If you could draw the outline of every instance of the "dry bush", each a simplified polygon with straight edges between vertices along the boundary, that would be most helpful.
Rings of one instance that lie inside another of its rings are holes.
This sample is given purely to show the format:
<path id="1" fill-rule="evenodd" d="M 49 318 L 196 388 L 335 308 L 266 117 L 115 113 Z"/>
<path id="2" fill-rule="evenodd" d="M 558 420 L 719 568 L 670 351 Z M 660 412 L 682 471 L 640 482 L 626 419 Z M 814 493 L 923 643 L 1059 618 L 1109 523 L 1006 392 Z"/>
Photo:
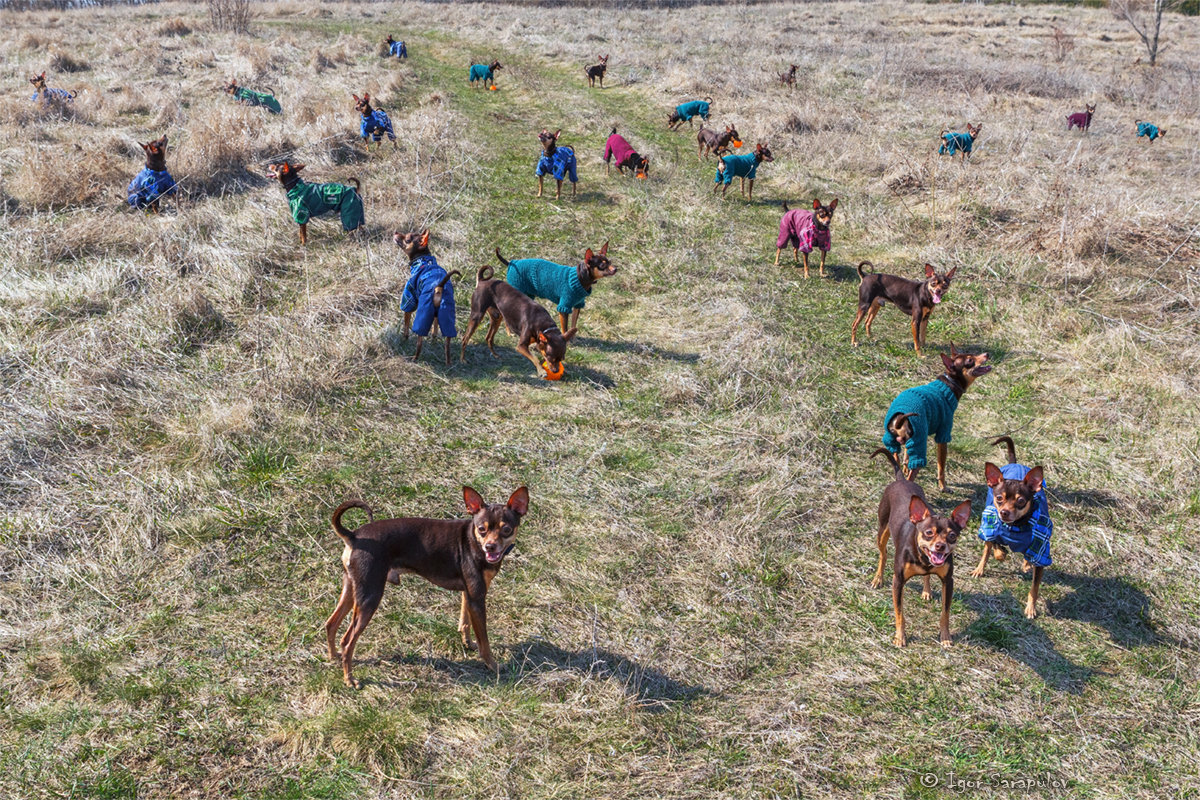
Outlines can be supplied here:
<path id="1" fill-rule="evenodd" d="M 315 48 L 310 61 L 310 66 L 315 72 L 319 74 L 336 66 L 336 63 L 325 54 L 320 48 Z"/>
<path id="2" fill-rule="evenodd" d="M 1075 37 L 1061 28 L 1055 27 L 1050 38 L 1050 49 L 1052 56 L 1057 63 L 1063 62 L 1068 54 L 1074 50 L 1075 46 Z"/>
<path id="3" fill-rule="evenodd" d="M 139 168 L 103 150 L 78 150 L 59 147 L 37 147 L 23 149 L 13 193 L 23 205 L 41 210 L 49 210 L 83 206 L 96 203 L 119 202 L 124 187 Z"/>
<path id="4" fill-rule="evenodd" d="M 240 40 L 236 48 L 238 54 L 245 63 L 246 68 L 237 70 L 239 74 L 249 74 L 252 80 L 260 80 L 277 67 L 277 58 L 270 47 L 253 41 Z"/>
<path id="5" fill-rule="evenodd" d="M 69 103 L 52 98 L 33 101 L 27 93 L 18 96 L 8 95 L 0 96 L 0 119 L 6 120 L 11 124 L 23 127 L 58 120 L 85 124 L 91 121 L 95 111 L 103 103 L 92 96 L 82 95 Z"/>
<path id="6" fill-rule="evenodd" d="M 170 36 L 181 37 L 191 34 L 193 30 L 184 19 L 177 17 L 160 24 L 157 29 L 158 36 Z"/>
<path id="7" fill-rule="evenodd" d="M 215 30 L 237 33 L 244 33 L 248 32 L 252 16 L 250 5 L 250 0 L 207 0 L 210 23 Z"/>
<path id="8" fill-rule="evenodd" d="M 202 346 L 216 341 L 232 331 L 232 326 L 207 297 L 199 291 L 194 291 L 191 295 L 174 306 L 171 311 L 172 330 L 171 341 L 174 348 L 184 353 L 190 353 Z"/>
<path id="9" fill-rule="evenodd" d="M 90 70 L 90 66 L 86 61 L 75 57 L 64 51 L 55 51 L 49 62 L 49 66 L 52 71 L 62 73 L 72 73 Z"/>
<path id="10" fill-rule="evenodd" d="M 27 32 L 22 35 L 19 44 L 19 48 L 25 50 L 43 50 L 51 40 L 43 36 L 33 32 Z"/>

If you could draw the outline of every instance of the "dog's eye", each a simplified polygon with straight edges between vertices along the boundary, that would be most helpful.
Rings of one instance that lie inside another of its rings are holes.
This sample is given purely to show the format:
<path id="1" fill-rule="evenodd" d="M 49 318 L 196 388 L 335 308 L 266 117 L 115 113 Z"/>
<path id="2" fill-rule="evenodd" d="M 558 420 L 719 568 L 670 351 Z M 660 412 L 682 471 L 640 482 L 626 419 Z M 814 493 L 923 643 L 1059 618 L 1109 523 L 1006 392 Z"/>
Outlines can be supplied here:
<path id="1" fill-rule="evenodd" d="M 1024 497 L 1018 497 L 1015 504 L 1019 507 L 1023 507 L 1028 503 Z"/>
<path id="2" fill-rule="evenodd" d="M 513 535 L 514 531 L 509 525 L 504 525 L 501 529 L 500 533 L 502 537 L 507 538 Z"/>

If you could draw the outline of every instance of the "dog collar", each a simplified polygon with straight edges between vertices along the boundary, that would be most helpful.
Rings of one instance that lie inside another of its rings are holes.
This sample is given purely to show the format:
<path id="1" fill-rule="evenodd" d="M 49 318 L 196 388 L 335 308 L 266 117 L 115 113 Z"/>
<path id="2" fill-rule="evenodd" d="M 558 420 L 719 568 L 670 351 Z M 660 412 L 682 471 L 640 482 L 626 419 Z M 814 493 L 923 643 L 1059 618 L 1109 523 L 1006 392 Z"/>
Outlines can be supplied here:
<path id="1" fill-rule="evenodd" d="M 552 326 L 542 331 L 542 335 L 545 335 L 552 331 L 556 331 L 557 329 L 556 327 Z"/>
<path id="2" fill-rule="evenodd" d="M 966 387 L 962 385 L 947 372 L 937 378 L 947 385 L 954 394 L 957 399 L 961 399 Z"/>

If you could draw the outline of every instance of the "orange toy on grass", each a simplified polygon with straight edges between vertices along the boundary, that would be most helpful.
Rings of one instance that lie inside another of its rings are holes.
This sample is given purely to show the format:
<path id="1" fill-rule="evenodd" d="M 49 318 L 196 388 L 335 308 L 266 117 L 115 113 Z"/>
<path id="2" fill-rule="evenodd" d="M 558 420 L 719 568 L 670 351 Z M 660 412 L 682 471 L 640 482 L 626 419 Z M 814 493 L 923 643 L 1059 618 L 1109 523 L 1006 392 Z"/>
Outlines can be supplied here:
<path id="1" fill-rule="evenodd" d="M 490 91 L 497 91 L 498 87 L 494 84 L 492 84 L 489 88 Z"/>
<path id="2" fill-rule="evenodd" d="M 554 381 L 561 380 L 565 372 L 565 362 L 560 362 L 558 373 L 552 372 L 548 362 L 544 362 L 542 368 L 545 373 L 544 379 Z"/>

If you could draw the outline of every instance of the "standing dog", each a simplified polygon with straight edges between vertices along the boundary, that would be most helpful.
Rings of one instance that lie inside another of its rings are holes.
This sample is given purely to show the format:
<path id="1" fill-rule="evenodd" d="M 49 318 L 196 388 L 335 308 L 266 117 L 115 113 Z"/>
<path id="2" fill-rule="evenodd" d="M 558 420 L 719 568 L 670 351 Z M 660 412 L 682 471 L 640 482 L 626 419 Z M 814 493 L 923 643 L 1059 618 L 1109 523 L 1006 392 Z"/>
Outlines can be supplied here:
<path id="1" fill-rule="evenodd" d="M 989 554 L 999 561 L 1005 559 L 1008 549 L 1024 555 L 1023 571 L 1033 570 L 1033 579 L 1024 612 L 1028 619 L 1036 618 L 1036 604 L 1044 569 L 1052 564 L 1050 553 L 1050 540 L 1053 533 L 1053 524 L 1049 514 L 1042 467 L 1029 468 L 1017 462 L 1014 443 L 1010 437 L 998 437 L 991 444 L 1006 443 L 1008 462 L 1003 468 L 989 462 L 985 464 L 985 480 L 989 488 L 978 536 L 984 543 L 984 552 L 976 569 L 971 573 L 973 577 L 983 577 Z"/>
<path id="2" fill-rule="evenodd" d="M 30 100 L 48 102 L 69 103 L 78 95 L 78 91 L 55 88 L 48 88 L 46 84 L 46 74 L 44 70 L 40 75 L 36 75 L 29 78 L 30 83 L 34 86 L 34 92 Z"/>
<path id="3" fill-rule="evenodd" d="M 545 379 L 556 380 L 561 378 L 565 368 L 564 361 L 567 344 L 577 333 L 575 327 L 562 334 L 543 306 L 506 282 L 492 278 L 494 271 L 490 265 L 478 269 L 476 287 L 472 298 L 469 325 L 461 345 L 461 360 L 465 362 L 465 348 L 486 313 L 490 319 L 490 326 L 485 338 L 492 355 L 498 357 L 494 349 L 494 337 L 502 320 L 510 335 L 518 336 L 517 351 L 534 363 L 536 375 L 539 368 L 545 370 Z M 535 342 L 545 362 L 542 367 L 528 348 Z"/>
<path id="4" fill-rule="evenodd" d="M 384 43 L 388 48 L 389 56 L 399 59 L 407 59 L 407 50 L 404 41 L 395 40 L 390 33 Z"/>
<path id="5" fill-rule="evenodd" d="M 369 93 L 365 93 L 360 99 L 356 94 L 352 94 L 356 110 L 361 114 L 361 120 L 360 135 L 369 150 L 369 136 L 380 148 L 382 145 L 382 138 L 385 133 L 396 150 L 397 146 L 396 138 L 390 118 L 382 108 L 372 108 Z"/>
<path id="6" fill-rule="evenodd" d="M 877 569 L 871 584 L 872 588 L 881 587 L 889 536 L 895 539 L 892 590 L 895 624 L 894 645 L 903 648 L 907 643 L 902 605 L 904 584 L 913 576 L 922 575 L 924 580 L 922 599 L 931 601 L 930 575 L 938 575 L 942 583 L 942 598 L 938 637 L 943 648 L 952 644 L 949 628 L 949 613 L 953 592 L 953 559 L 958 537 L 969 521 L 971 509 L 970 501 L 965 501 L 956 506 L 948 518 L 933 515 L 928 507 L 923 490 L 916 483 L 901 476 L 901 465 L 889 452 L 881 448 L 874 454 L 885 453 L 894 468 L 894 480 L 884 489 L 878 511 L 877 543 L 879 554 Z"/>
<path id="7" fill-rule="evenodd" d="M 692 118 L 698 116 L 704 121 L 709 120 L 712 97 L 706 97 L 703 101 L 697 100 L 684 103 L 677 106 L 674 111 L 669 114 L 668 121 L 668 129 L 675 130 L 686 121 L 692 128 Z"/>
<path id="8" fill-rule="evenodd" d="M 439 331 L 445 340 L 445 359 L 448 367 L 451 363 L 451 339 L 456 338 L 455 305 L 452 279 L 454 275 L 462 275 L 457 270 L 447 273 L 429 251 L 429 230 L 418 232 L 394 232 L 393 239 L 409 258 L 410 275 L 403 291 L 401 309 L 403 313 L 403 339 L 407 341 L 410 329 L 418 336 L 417 345 L 412 359 L 415 363 L 419 358 L 425 337 Z"/>
<path id="9" fill-rule="evenodd" d="M 491 654 L 486 623 L 486 595 L 508 552 L 514 547 L 517 528 L 528 510 L 529 492 L 524 485 L 516 490 L 505 505 L 487 504 L 476 490 L 463 486 L 463 497 L 470 519 L 397 518 L 375 521 L 370 507 L 357 499 L 339 505 L 332 517 L 332 526 L 345 545 L 342 555 L 343 584 L 338 603 L 325 625 L 330 659 L 342 664 L 345 685 L 356 689 L 362 685 L 352 677 L 353 654 L 358 640 L 381 602 L 386 583 L 399 584 L 401 574 L 414 573 L 442 588 L 463 593 L 458 629 L 465 651 L 473 650 L 469 628 L 474 628 L 480 657 L 491 671 L 497 671 L 497 665 Z M 342 526 L 341 516 L 351 507 L 366 510 L 370 522 L 354 531 Z M 352 614 L 349 625 L 341 640 L 341 654 L 335 643 L 336 634 L 347 613 Z"/>
<path id="10" fill-rule="evenodd" d="M 981 124 L 976 127 L 967 122 L 966 128 L 968 132 L 950 132 L 944 128 L 939 135 L 942 142 L 938 152 L 943 155 L 948 154 L 952 156 L 959 152 L 961 162 L 971 155 L 974 141 L 981 131 Z"/>
<path id="11" fill-rule="evenodd" d="M 794 263 L 799 262 L 799 254 L 803 253 L 804 278 L 809 278 L 809 267 L 808 258 L 815 246 L 821 253 L 819 269 L 820 276 L 825 276 L 824 267 L 827 254 L 831 247 L 831 239 L 830 224 L 839 200 L 835 197 L 828 206 L 822 205 L 818 198 L 814 198 L 812 210 L 804 209 L 789 209 L 786 200 L 782 205 L 784 213 L 780 223 L 775 263 L 777 267 L 783 247 L 791 245 L 794 253 Z"/>
<path id="12" fill-rule="evenodd" d="M 765 143 L 758 143 L 754 152 L 741 155 L 728 155 L 720 157 L 716 171 L 714 193 L 720 188 L 723 197 L 734 176 L 739 177 L 742 196 L 752 200 L 752 192 L 758 166 L 763 161 L 773 161 L 773 156 Z M 749 189 L 747 192 L 747 179 L 749 183 Z"/>
<path id="13" fill-rule="evenodd" d="M 794 88 L 796 83 L 796 75 L 799 65 L 791 64 L 788 70 L 779 74 L 779 82 L 784 86 L 790 88 Z"/>
<path id="14" fill-rule="evenodd" d="M 166 165 L 167 136 L 163 135 L 160 139 L 145 143 L 139 143 L 143 150 L 146 158 L 145 165 L 127 187 L 127 202 L 134 208 L 159 213 L 159 202 L 162 197 L 176 192 L 177 186 Z"/>
<path id="15" fill-rule="evenodd" d="M 719 156 L 728 153 L 730 144 L 736 149 L 742 146 L 739 133 L 734 126 L 727 126 L 724 132 L 720 133 L 715 130 L 708 129 L 702 126 L 697 135 L 698 147 L 698 158 L 704 159 L 709 153 Z"/>
<path id="16" fill-rule="evenodd" d="M 573 148 L 557 146 L 557 141 L 562 129 L 551 134 L 545 128 L 537 135 L 543 151 L 535 170 L 535 175 L 538 179 L 538 197 L 543 196 L 543 182 L 545 173 L 552 174 L 557 183 L 556 199 L 561 198 L 561 188 L 564 178 L 569 177 L 572 190 L 572 197 L 576 197 L 577 181 L 577 162 Z"/>
<path id="17" fill-rule="evenodd" d="M 338 183 L 307 183 L 300 178 L 298 173 L 305 168 L 305 164 L 295 164 L 285 161 L 279 164 L 268 164 L 268 175 L 279 180 L 285 191 L 293 219 L 299 227 L 300 245 L 307 245 L 307 224 L 310 219 L 338 211 L 344 231 L 349 232 L 357 229 L 365 223 L 365 218 L 358 179 L 351 179 L 354 185 L 349 186 Z"/>
<path id="18" fill-rule="evenodd" d="M 590 248 L 586 249 L 583 261 L 575 267 L 559 264 L 541 259 L 521 259 L 506 261 L 496 247 L 496 255 L 502 265 L 507 268 L 505 281 L 532 299 L 544 298 L 556 303 L 562 333 L 578 327 L 578 318 L 595 283 L 602 278 L 616 275 L 617 269 L 607 258 L 607 240 L 597 254 Z"/>
<path id="19" fill-rule="evenodd" d="M 251 106 L 266 108 L 270 113 L 279 114 L 282 110 L 281 105 L 275 96 L 274 90 L 268 86 L 268 92 L 260 92 L 238 85 L 232 77 L 229 82 L 223 86 L 223 91 L 231 96 L 240 103 Z"/>
<path id="20" fill-rule="evenodd" d="M 597 80 L 599 80 L 600 88 L 603 88 L 603 81 L 607 66 L 609 55 L 599 56 L 599 64 L 585 67 L 585 71 L 589 84 L 589 88 L 594 88 Z"/>
<path id="21" fill-rule="evenodd" d="M 614 159 L 620 173 L 624 174 L 626 168 L 633 170 L 638 178 L 648 178 L 649 164 L 649 158 L 638 154 L 626 139 L 617 133 L 617 129 L 614 125 L 606 142 L 604 153 L 604 158 L 606 165 L 606 175 L 611 174 L 611 167 Z"/>
<path id="22" fill-rule="evenodd" d="M 852 328 L 852 345 L 857 346 L 856 335 L 858 324 L 865 318 L 866 337 L 871 337 L 871 325 L 887 300 L 894 303 L 901 311 L 911 316 L 911 329 L 916 355 L 921 356 L 921 347 L 925 341 L 928 320 L 937 304 L 941 302 L 956 271 L 956 267 L 943 274 L 938 273 L 931 264 L 925 264 L 926 281 L 918 282 L 894 275 L 879 273 L 864 273 L 863 266 L 873 267 L 870 261 L 862 261 L 857 268 L 860 278 L 858 309 Z"/>
<path id="23" fill-rule="evenodd" d="M 489 65 L 481 64 L 475 64 L 470 67 L 469 74 L 469 84 L 474 86 L 477 81 L 482 81 L 483 88 L 495 87 L 495 72 L 503 67 L 497 59 Z"/>
<path id="24" fill-rule="evenodd" d="M 937 446 L 937 479 L 940 490 L 946 489 L 945 468 L 948 446 L 952 436 L 953 417 L 961 396 L 977 378 L 990 372 L 992 367 L 986 364 L 988 353 L 974 355 L 957 352 L 951 342 L 951 355 L 940 354 L 946 371 L 935 380 L 925 385 L 907 389 L 900 393 L 890 405 L 884 417 L 885 432 L 882 437 L 883 446 L 891 453 L 899 453 L 902 446 L 908 454 L 900 466 L 909 480 L 915 480 L 918 471 L 927 464 L 927 439 L 932 433 Z"/>
<path id="25" fill-rule="evenodd" d="M 1068 130 L 1077 127 L 1087 133 L 1096 107 L 1096 105 L 1085 105 L 1085 112 L 1078 112 L 1067 116 Z"/>
<path id="26" fill-rule="evenodd" d="M 1135 120 L 1138 138 L 1146 136 L 1151 143 L 1160 137 L 1165 137 L 1166 129 L 1161 129 L 1151 123 L 1139 120 Z"/>

